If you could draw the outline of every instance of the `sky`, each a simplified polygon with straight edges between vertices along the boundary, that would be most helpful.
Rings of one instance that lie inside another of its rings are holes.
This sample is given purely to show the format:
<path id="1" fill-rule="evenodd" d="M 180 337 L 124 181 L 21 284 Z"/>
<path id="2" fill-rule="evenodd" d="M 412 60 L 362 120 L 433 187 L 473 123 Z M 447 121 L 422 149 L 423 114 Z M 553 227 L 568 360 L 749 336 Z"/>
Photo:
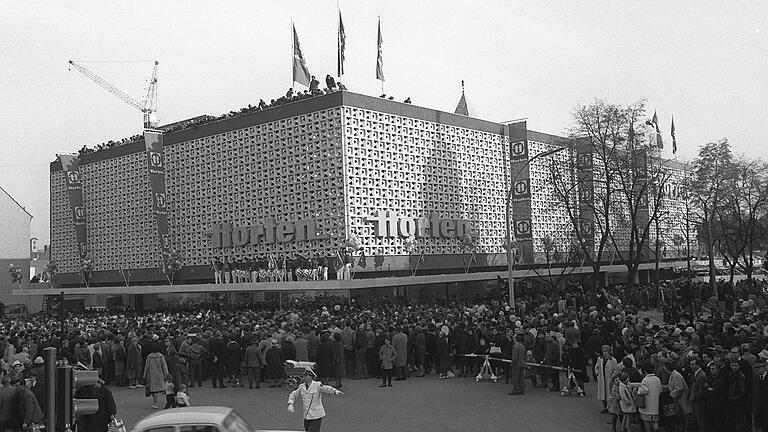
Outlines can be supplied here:
<path id="1" fill-rule="evenodd" d="M 657 110 L 664 138 L 669 145 L 669 123 L 674 114 L 679 160 L 694 158 L 700 145 L 727 137 L 735 152 L 768 159 L 768 39 L 768 2 L 762 1 L 519 1 L 401 0 L 363 1 L 339 0 L 347 35 L 345 74 L 342 80 L 350 91 L 379 96 L 382 82 L 375 80 L 377 19 L 381 19 L 386 94 L 402 100 L 409 96 L 415 105 L 452 112 L 461 94 L 461 80 L 465 80 L 467 98 L 478 117 L 497 122 L 527 117 L 530 130 L 563 135 L 573 124 L 573 108 L 599 99 L 625 105 L 644 98 L 650 111 Z M 18 2 L 2 1 L 0 52 L 0 97 L 4 106 L 0 121 L 0 184 L 33 215 L 32 234 L 40 245 L 49 243 L 49 164 L 59 154 L 142 132 L 142 114 L 67 66 L 70 59 L 80 62 L 139 101 L 152 71 L 152 61 L 159 61 L 158 108 L 161 125 L 203 114 L 217 115 L 283 95 L 291 83 L 291 21 L 295 24 L 308 67 L 322 81 L 326 74 L 336 74 L 337 2 L 325 0 L 303 1 L 50 1 Z"/>

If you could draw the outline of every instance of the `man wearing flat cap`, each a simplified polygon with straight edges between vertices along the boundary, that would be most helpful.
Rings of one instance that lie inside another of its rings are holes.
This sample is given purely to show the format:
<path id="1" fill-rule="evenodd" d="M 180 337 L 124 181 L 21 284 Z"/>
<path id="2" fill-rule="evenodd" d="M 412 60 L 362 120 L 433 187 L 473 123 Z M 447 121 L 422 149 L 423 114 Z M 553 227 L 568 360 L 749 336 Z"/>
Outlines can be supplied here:
<path id="1" fill-rule="evenodd" d="M 330 386 L 324 385 L 318 381 L 315 381 L 316 375 L 310 367 L 306 367 L 303 376 L 303 382 L 297 389 L 290 393 L 288 400 L 288 411 L 294 413 L 294 401 L 297 396 L 301 397 L 303 408 L 304 430 L 310 432 L 319 432 L 321 427 L 322 418 L 326 415 L 322 402 L 322 397 L 323 393 L 335 395 L 344 395 L 342 392 Z"/>

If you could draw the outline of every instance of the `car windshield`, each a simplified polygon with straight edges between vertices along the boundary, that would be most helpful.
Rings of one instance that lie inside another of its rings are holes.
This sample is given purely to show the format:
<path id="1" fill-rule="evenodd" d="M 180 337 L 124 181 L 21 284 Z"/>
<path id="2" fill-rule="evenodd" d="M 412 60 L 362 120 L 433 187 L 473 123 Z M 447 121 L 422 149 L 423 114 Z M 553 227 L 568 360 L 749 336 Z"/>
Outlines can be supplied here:
<path id="1" fill-rule="evenodd" d="M 253 430 L 249 424 L 234 410 L 223 420 L 222 425 L 224 429 L 224 432 L 250 432 Z"/>

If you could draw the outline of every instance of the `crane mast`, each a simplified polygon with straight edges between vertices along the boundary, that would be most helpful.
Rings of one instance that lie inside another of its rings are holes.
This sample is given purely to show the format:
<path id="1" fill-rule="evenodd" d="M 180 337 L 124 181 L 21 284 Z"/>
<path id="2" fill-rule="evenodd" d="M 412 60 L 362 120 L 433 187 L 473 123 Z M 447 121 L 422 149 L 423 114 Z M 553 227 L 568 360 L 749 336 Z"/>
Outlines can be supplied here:
<path id="1" fill-rule="evenodd" d="M 92 71 L 82 65 L 70 60 L 69 63 L 73 68 L 124 102 L 142 112 L 143 116 L 144 129 L 151 129 L 157 127 L 157 118 L 156 114 L 157 110 L 156 90 L 157 86 L 157 75 L 159 62 L 155 61 L 153 70 L 145 97 L 140 101 L 138 101 L 110 83 Z"/>

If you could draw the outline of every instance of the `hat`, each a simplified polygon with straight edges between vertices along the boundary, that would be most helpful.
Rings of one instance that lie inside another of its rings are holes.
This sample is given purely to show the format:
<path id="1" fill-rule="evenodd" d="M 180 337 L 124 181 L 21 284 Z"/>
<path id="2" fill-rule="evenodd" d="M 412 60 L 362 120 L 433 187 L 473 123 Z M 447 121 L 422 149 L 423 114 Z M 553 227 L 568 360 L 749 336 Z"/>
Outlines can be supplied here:
<path id="1" fill-rule="evenodd" d="M 694 328 L 689 326 L 685 330 L 685 332 L 689 333 L 693 333 L 695 332 Z"/>
<path id="2" fill-rule="evenodd" d="M 22 365 L 21 361 L 17 360 L 16 360 L 11 364 L 13 365 L 11 366 Z"/>
<path id="3" fill-rule="evenodd" d="M 759 359 L 760 358 L 766 360 L 768 360 L 768 350 L 764 349 L 758 354 Z"/>
<path id="4" fill-rule="evenodd" d="M 41 356 L 37 356 L 34 360 L 34 363 L 37 364 L 43 364 L 44 362 L 43 358 Z"/>
<path id="5" fill-rule="evenodd" d="M 278 345 L 278 341 L 276 339 L 272 339 L 271 342 L 272 345 Z"/>
<path id="6" fill-rule="evenodd" d="M 305 367 L 303 375 L 310 375 L 314 378 L 318 377 L 317 376 L 315 372 L 313 371 L 311 367 Z"/>

